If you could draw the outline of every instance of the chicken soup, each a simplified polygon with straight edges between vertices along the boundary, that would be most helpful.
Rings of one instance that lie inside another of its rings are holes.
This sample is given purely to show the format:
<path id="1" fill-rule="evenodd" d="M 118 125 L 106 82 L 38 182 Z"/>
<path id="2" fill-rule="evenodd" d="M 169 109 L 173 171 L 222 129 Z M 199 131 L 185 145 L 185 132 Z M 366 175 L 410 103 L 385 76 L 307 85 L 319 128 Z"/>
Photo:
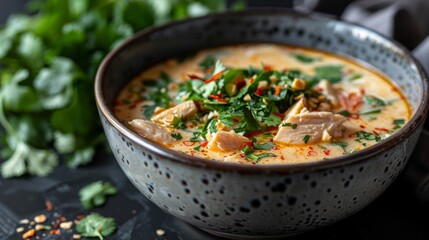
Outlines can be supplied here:
<path id="1" fill-rule="evenodd" d="M 171 149 L 193 156 L 227 162 L 234 162 L 244 164 L 288 164 L 323 160 L 352 153 L 380 142 L 402 127 L 411 117 L 410 107 L 398 88 L 383 75 L 342 57 L 318 51 L 273 44 L 247 44 L 204 50 L 186 58 L 171 59 L 145 70 L 128 84 L 120 93 L 114 105 L 114 111 L 117 117 L 142 137 Z"/>

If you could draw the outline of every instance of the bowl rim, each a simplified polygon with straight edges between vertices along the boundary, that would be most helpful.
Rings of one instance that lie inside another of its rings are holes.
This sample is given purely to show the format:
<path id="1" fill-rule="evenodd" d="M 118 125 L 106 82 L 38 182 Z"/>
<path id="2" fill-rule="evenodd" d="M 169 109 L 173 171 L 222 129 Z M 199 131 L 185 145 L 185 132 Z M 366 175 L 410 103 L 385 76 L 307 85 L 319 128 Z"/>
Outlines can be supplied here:
<path id="1" fill-rule="evenodd" d="M 176 21 L 172 21 L 166 24 L 148 28 L 135 34 L 127 39 L 105 56 L 97 71 L 94 86 L 94 90 L 96 102 L 99 112 L 113 127 L 132 141 L 144 148 L 151 153 L 174 162 L 185 164 L 195 167 L 208 168 L 215 170 L 240 172 L 245 173 L 285 173 L 308 172 L 342 166 L 366 160 L 398 145 L 410 136 L 424 121 L 429 110 L 429 98 L 427 76 L 420 64 L 403 45 L 392 39 L 361 25 L 341 20 L 330 18 L 323 14 L 311 13 L 304 13 L 289 9 L 275 8 L 254 8 L 236 12 L 228 11 L 221 13 L 214 13 L 199 17 Z M 395 47 L 401 55 L 416 66 L 421 82 L 423 88 L 423 92 L 422 100 L 409 121 L 399 130 L 386 139 L 374 145 L 354 153 L 328 159 L 309 162 L 288 164 L 244 164 L 224 162 L 196 157 L 172 150 L 166 147 L 157 144 L 145 139 L 120 122 L 115 116 L 112 110 L 106 103 L 103 93 L 103 80 L 108 66 L 111 61 L 130 44 L 146 36 L 166 28 L 171 28 L 179 25 L 201 20 L 222 18 L 226 16 L 231 17 L 248 16 L 251 15 L 288 15 L 297 17 L 317 20 L 321 18 L 325 20 L 347 25 L 352 28 L 372 34 Z"/>

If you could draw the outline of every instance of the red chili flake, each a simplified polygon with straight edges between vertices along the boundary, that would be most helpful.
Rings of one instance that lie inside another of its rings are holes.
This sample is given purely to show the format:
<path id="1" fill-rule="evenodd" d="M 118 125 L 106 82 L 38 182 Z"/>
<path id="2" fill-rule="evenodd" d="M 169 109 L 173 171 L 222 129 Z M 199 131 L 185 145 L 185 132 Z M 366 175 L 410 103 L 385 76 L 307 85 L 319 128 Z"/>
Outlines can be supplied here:
<path id="1" fill-rule="evenodd" d="M 261 96 L 263 95 L 263 90 L 261 88 L 257 88 L 255 92 L 256 95 Z"/>
<path id="2" fill-rule="evenodd" d="M 189 125 L 188 128 L 194 128 L 194 126 L 193 125 Z"/>
<path id="3" fill-rule="evenodd" d="M 263 68 L 264 72 L 271 71 L 273 68 L 269 65 L 264 65 L 264 70 Z"/>
<path id="4" fill-rule="evenodd" d="M 185 140 L 187 141 L 183 141 L 183 144 L 186 146 L 191 146 L 195 144 L 196 143 L 191 141 Z"/>
<path id="5" fill-rule="evenodd" d="M 204 141 L 206 142 L 202 142 L 201 145 L 202 147 L 206 147 L 208 143 L 208 141 Z"/>
<path id="6" fill-rule="evenodd" d="M 366 127 L 363 125 L 358 126 L 363 129 Z"/>
<path id="7" fill-rule="evenodd" d="M 272 142 L 273 142 L 273 138 L 270 138 L 269 141 Z"/>
<path id="8" fill-rule="evenodd" d="M 389 130 L 385 128 L 375 128 L 375 130 L 387 132 L 389 132 Z"/>
<path id="9" fill-rule="evenodd" d="M 279 150 L 279 147 L 276 145 L 274 145 L 272 149 L 275 150 Z"/>
<path id="10" fill-rule="evenodd" d="M 254 79 L 253 77 L 249 79 L 249 83 L 253 83 Z"/>
<path id="11" fill-rule="evenodd" d="M 240 149 L 247 145 L 249 147 L 253 148 L 254 146 L 253 147 L 253 142 L 249 141 L 251 142 L 243 142 L 241 146 L 240 145 Z"/>
<path id="12" fill-rule="evenodd" d="M 209 95 L 209 97 L 216 100 L 220 102 L 228 102 L 228 100 L 227 99 L 223 99 L 221 96 L 215 95 Z"/>
<path id="13" fill-rule="evenodd" d="M 349 138 L 354 138 L 358 136 L 354 133 L 350 134 L 349 133 Z"/>
<path id="14" fill-rule="evenodd" d="M 58 229 L 51 229 L 50 231 L 50 235 L 61 235 L 61 231 Z"/>
<path id="15" fill-rule="evenodd" d="M 187 74 L 187 76 L 191 79 L 195 79 L 203 81 L 204 81 L 206 80 L 202 77 L 195 74 Z"/>
<path id="16" fill-rule="evenodd" d="M 311 145 L 309 148 L 310 150 L 314 150 L 314 149 Z"/>
<path id="17" fill-rule="evenodd" d="M 285 114 L 274 112 L 273 111 L 273 115 L 277 116 L 283 119 L 285 116 Z"/>
<path id="18" fill-rule="evenodd" d="M 380 136 L 378 135 L 380 134 L 375 131 L 371 131 L 377 136 Z"/>
<path id="19" fill-rule="evenodd" d="M 331 150 L 327 149 L 323 151 L 325 155 L 330 155 L 330 151 Z"/>
<path id="20" fill-rule="evenodd" d="M 283 154 L 280 158 L 283 160 L 285 160 L 285 156 L 284 158 Z"/>
<path id="21" fill-rule="evenodd" d="M 53 209 L 53 205 L 51 201 L 47 200 L 45 202 L 46 209 L 47 211 L 51 211 Z"/>
<path id="22" fill-rule="evenodd" d="M 191 150 L 190 153 L 193 157 L 194 156 L 196 152 L 196 151 Z"/>
<path id="23" fill-rule="evenodd" d="M 205 84 L 206 82 L 206 84 L 211 82 L 214 81 L 218 80 L 222 75 L 223 73 L 223 71 L 221 71 L 215 74 L 209 79 L 204 82 Z"/>
<path id="24" fill-rule="evenodd" d="M 315 151 L 311 150 L 307 152 L 309 153 L 306 155 L 311 156 L 312 156 L 314 152 Z"/>
<path id="25" fill-rule="evenodd" d="M 343 95 L 338 96 L 340 97 L 340 100 L 343 107 L 344 108 L 348 110 L 349 110 L 349 107 L 348 102 L 345 96 Z"/>

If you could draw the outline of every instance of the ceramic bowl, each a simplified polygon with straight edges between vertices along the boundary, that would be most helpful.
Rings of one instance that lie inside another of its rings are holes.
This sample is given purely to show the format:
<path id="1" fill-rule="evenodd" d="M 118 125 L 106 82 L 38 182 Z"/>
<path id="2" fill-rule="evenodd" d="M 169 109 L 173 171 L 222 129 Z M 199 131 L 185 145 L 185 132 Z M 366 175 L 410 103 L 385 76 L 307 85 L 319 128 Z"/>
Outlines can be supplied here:
<path id="1" fill-rule="evenodd" d="M 118 163 L 130 180 L 145 196 L 162 209 L 186 222 L 216 235 L 235 238 L 273 238 L 287 236 L 328 225 L 355 213 L 367 205 L 381 194 L 401 172 L 416 144 L 428 111 L 428 87 L 424 73 L 408 51 L 398 44 L 366 28 L 316 15 L 309 15 L 283 10 L 253 10 L 241 12 L 218 14 L 172 23 L 141 32 L 122 44 L 107 56 L 98 71 L 95 84 L 96 101 L 105 133 Z M 386 74 L 400 87 L 412 106 L 413 117 L 404 127 L 382 142 L 353 154 L 322 161 L 289 165 L 244 165 L 201 159 L 173 151 L 144 139 L 131 130 L 114 116 L 111 107 L 120 89 L 129 81 L 144 69 L 166 59 L 206 48 L 240 43 L 281 43 L 328 51 L 357 60 Z"/>

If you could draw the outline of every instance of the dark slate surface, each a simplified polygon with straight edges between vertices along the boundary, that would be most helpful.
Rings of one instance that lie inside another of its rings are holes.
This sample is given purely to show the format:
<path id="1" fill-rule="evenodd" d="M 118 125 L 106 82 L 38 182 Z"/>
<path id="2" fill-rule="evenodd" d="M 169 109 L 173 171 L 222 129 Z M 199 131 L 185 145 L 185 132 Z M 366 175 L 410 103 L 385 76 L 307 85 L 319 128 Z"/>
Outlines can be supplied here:
<path id="1" fill-rule="evenodd" d="M 85 215 L 91 212 L 82 208 L 79 201 L 78 192 L 81 187 L 96 180 L 102 180 L 112 182 L 119 190 L 119 194 L 109 198 L 105 206 L 92 210 L 105 216 L 114 217 L 118 225 L 118 230 L 113 236 L 106 239 L 172 239 L 189 240 L 197 239 L 206 240 L 219 239 L 199 230 L 163 212 L 140 194 L 126 178 L 111 155 L 99 152 L 94 163 L 78 170 L 71 170 L 64 166 L 59 167 L 51 176 L 43 178 L 33 178 L 29 177 L 7 180 L 0 179 L 0 239 L 21 239 L 21 234 L 14 233 L 19 221 L 25 218 L 32 219 L 37 215 L 43 213 L 49 217 L 48 222 L 53 221 L 59 216 L 63 216 L 71 220 L 81 214 Z M 353 216 L 333 225 L 292 238 L 293 240 L 316 239 L 347 239 L 352 240 L 371 239 L 429 239 L 429 231 L 427 217 L 429 213 L 429 204 L 418 202 L 412 187 L 402 174 L 384 194 L 370 205 Z M 0 22 L 4 21 L 9 13 L 22 10 L 22 3 L 28 0 L 14 0 L 0 3 Z M 71 239 L 74 230 L 63 231 L 60 236 L 47 234 L 39 239 Z M 47 200 L 51 201 L 54 207 L 53 211 L 47 211 L 44 204 Z M 163 237 L 156 236 L 156 229 L 163 229 L 167 234 Z M 261 0 L 253 0 L 253 5 L 260 5 Z"/>

